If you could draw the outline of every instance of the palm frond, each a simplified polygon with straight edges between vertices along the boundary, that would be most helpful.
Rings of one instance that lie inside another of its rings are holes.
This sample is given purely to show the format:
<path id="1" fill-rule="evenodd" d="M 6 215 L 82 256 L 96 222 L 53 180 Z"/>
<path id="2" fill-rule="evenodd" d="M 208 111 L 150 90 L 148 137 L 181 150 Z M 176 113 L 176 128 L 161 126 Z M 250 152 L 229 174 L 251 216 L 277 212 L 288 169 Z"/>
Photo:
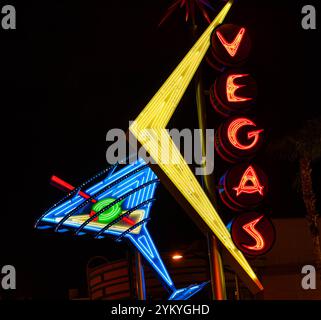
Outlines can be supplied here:
<path id="1" fill-rule="evenodd" d="M 208 0 L 175 0 L 169 7 L 162 18 L 159 24 L 160 27 L 173 13 L 174 13 L 177 8 L 181 8 L 185 7 L 185 19 L 186 23 L 190 18 L 194 22 L 196 18 L 197 7 L 202 16 L 209 24 L 211 21 L 207 10 L 214 11 L 214 9 L 210 4 Z"/>
<path id="2" fill-rule="evenodd" d="M 270 156 L 285 160 L 294 161 L 303 156 L 307 157 L 312 161 L 316 160 L 321 158 L 321 118 L 317 118 L 315 119 L 306 121 L 306 123 L 299 129 L 297 131 L 283 137 L 274 141 L 271 141 L 267 148 L 267 152 Z"/>

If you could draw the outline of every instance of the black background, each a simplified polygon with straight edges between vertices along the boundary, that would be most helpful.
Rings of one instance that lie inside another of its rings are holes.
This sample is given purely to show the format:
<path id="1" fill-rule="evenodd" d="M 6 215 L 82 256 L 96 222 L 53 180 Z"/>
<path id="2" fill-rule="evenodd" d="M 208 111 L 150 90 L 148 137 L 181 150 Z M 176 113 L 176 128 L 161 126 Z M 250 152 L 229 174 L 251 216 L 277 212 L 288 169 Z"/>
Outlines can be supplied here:
<path id="1" fill-rule="evenodd" d="M 192 45 L 188 24 L 184 23 L 183 10 L 177 11 L 161 28 L 157 25 L 171 1 L 47 1 L 9 2 L 17 9 L 17 30 L 0 30 L 0 55 L 1 73 L 0 82 L 2 142 L 3 205 L 0 215 L 0 265 L 9 264 L 16 266 L 18 278 L 16 291 L 12 297 L 55 298 L 66 298 L 68 288 L 85 287 L 85 267 L 89 257 L 95 255 L 104 255 L 111 260 L 125 256 L 127 244 L 117 244 L 112 240 L 97 241 L 52 234 L 34 230 L 33 225 L 44 209 L 62 197 L 62 193 L 48 184 L 51 174 L 60 176 L 75 185 L 106 166 L 105 153 L 108 145 L 105 140 L 106 132 L 112 128 L 128 129 L 128 121 L 135 118 Z M 304 31 L 301 27 L 301 7 L 306 4 L 315 4 L 318 9 L 317 1 L 244 1 L 237 1 L 225 22 L 246 25 L 250 31 L 254 46 L 251 56 L 246 66 L 258 82 L 259 98 L 254 112 L 259 122 L 268 132 L 266 146 L 303 126 L 305 120 L 320 116 L 320 29 Z M 165 189 L 160 187 L 157 193 L 158 200 L 152 210 L 151 233 L 161 252 L 179 248 L 198 239 L 205 242 L 205 238 L 184 213 Z M 266 205 L 272 217 L 304 216 L 303 204 L 291 183 L 297 172 L 297 165 L 283 161 L 263 148 L 256 160 L 269 177 L 271 193 Z M 193 87 L 191 85 L 169 126 L 180 128 L 197 128 L 197 122 Z M 208 102 L 207 115 L 210 127 L 216 128 L 222 120 L 213 110 Z M 204 63 L 206 87 L 210 87 L 217 74 Z M 216 159 L 217 178 L 230 166 Z M 315 190 L 320 200 L 320 179 L 315 178 Z M 320 176 L 320 163 L 315 163 L 314 177 Z M 222 2 L 212 1 L 217 11 Z M 202 22 L 199 26 L 203 31 L 206 25 Z"/>

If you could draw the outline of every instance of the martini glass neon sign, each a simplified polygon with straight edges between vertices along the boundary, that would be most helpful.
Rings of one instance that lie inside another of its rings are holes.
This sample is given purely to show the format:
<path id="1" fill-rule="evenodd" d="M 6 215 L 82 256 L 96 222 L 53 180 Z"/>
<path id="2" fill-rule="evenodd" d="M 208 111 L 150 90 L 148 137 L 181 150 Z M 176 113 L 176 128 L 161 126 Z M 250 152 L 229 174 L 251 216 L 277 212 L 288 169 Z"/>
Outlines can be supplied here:
<path id="1" fill-rule="evenodd" d="M 52 177 L 52 182 L 62 190 L 70 191 L 68 195 L 44 213 L 37 221 L 36 228 L 45 229 L 52 227 L 58 232 L 72 231 L 77 235 L 92 234 L 95 238 L 100 239 L 113 235 L 117 241 L 127 239 L 137 248 L 159 277 L 163 284 L 170 293 L 169 300 L 185 300 L 200 291 L 208 283 L 206 282 L 177 290 L 166 268 L 148 231 L 147 226 L 156 188 L 159 181 L 157 177 L 141 158 L 135 162 L 122 168 L 116 165 L 103 171 L 76 188 L 56 176 Z"/>

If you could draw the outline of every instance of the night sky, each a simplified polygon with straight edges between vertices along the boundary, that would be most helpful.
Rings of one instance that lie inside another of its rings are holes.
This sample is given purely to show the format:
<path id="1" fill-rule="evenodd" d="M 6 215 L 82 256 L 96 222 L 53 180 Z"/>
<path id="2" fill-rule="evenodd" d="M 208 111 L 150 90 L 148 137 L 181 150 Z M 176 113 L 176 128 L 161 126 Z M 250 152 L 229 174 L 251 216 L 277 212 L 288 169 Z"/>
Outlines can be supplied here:
<path id="1" fill-rule="evenodd" d="M 65 298 L 68 288 L 85 287 L 85 264 L 92 255 L 103 255 L 111 260 L 125 257 L 128 244 L 117 244 L 111 239 L 100 241 L 33 230 L 33 224 L 46 208 L 65 195 L 48 184 L 50 176 L 55 174 L 76 185 L 107 166 L 105 155 L 108 145 L 104 138 L 110 128 L 128 129 L 128 121 L 135 118 L 193 44 L 188 23 L 184 23 L 183 10 L 176 12 L 162 27 L 157 26 L 171 0 L 124 1 L 29 1 L 24 4 L 17 4 L 17 30 L 0 31 L 2 139 L 2 168 L 5 205 L 1 213 L 0 248 L 0 265 L 13 264 L 17 269 L 17 296 L 31 296 L 35 298 Z M 259 83 L 259 98 L 252 114 L 267 132 L 266 143 L 254 160 L 269 175 L 271 192 L 263 207 L 273 217 L 303 217 L 305 213 L 302 201 L 291 185 L 298 171 L 297 164 L 281 160 L 278 155 L 269 153 L 267 146 L 298 130 L 306 120 L 320 116 L 320 94 L 318 74 L 320 74 L 320 29 L 305 31 L 301 28 L 301 9 L 305 2 L 291 1 L 252 1 L 238 0 L 225 21 L 248 27 L 254 44 L 252 53 L 245 67 Z M 186 246 L 199 239 L 205 242 L 205 238 L 164 187 L 160 186 L 157 192 L 157 201 L 153 208 L 149 228 L 160 251 L 168 251 Z M 197 119 L 193 85 L 191 85 L 170 123 L 170 127 L 183 128 L 197 128 Z M 208 128 L 216 128 L 224 120 L 214 112 L 207 98 Z M 209 88 L 218 74 L 203 62 L 205 88 Z M 320 166 L 319 162 L 313 165 L 316 196 L 321 200 Z M 215 158 L 216 180 L 232 165 Z M 222 216 L 226 219 L 231 214 L 222 208 Z M 222 2 L 212 0 L 217 11 Z M 206 25 L 201 19 L 200 27 L 203 31 Z"/>

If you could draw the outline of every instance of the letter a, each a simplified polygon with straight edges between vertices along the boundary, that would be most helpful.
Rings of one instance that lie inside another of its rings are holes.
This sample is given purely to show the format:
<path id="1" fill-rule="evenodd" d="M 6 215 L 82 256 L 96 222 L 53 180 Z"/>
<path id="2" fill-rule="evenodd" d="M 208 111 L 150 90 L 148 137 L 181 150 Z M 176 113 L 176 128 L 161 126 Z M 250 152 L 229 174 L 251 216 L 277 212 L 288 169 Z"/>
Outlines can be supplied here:
<path id="1" fill-rule="evenodd" d="M 261 185 L 257 175 L 253 167 L 251 166 L 250 165 L 244 173 L 242 177 L 238 187 L 234 187 L 233 189 L 237 191 L 236 195 L 239 196 L 241 193 L 245 193 L 250 194 L 258 192 L 259 194 L 263 196 L 263 190 L 264 186 Z M 250 185 L 248 184 L 250 181 Z"/>
<path id="2" fill-rule="evenodd" d="M 12 289 L 12 290 L 16 289 L 16 272 L 15 268 L 11 265 L 7 265 L 2 268 L 1 273 L 5 275 L 2 280 L 1 283 L 2 288 L 5 290 Z"/>
<path id="3" fill-rule="evenodd" d="M 302 279 L 301 284 L 303 289 L 305 290 L 312 289 L 316 289 L 316 271 L 314 267 L 315 266 L 309 265 L 304 265 L 301 272 L 302 274 L 306 274 Z"/>
<path id="4" fill-rule="evenodd" d="M 310 5 L 307 5 L 302 8 L 302 14 L 306 14 L 305 15 L 302 19 L 301 26 L 302 24 L 302 28 L 306 30 L 311 29 L 316 29 L 316 11 L 314 6 Z"/>
<path id="5" fill-rule="evenodd" d="M 16 29 L 16 11 L 14 6 L 10 5 L 4 5 L 1 11 L 2 14 L 6 14 L 2 19 L 2 28 L 6 30 L 9 29 Z"/>

